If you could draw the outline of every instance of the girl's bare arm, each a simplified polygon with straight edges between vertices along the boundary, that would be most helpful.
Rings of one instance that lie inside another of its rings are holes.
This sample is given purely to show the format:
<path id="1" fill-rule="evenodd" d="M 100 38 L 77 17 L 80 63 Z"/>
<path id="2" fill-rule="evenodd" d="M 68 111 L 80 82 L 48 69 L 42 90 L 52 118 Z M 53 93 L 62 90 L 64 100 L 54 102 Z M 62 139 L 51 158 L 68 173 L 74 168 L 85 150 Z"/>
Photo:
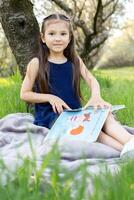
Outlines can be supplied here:
<path id="1" fill-rule="evenodd" d="M 96 79 L 89 71 L 86 67 L 82 60 L 80 58 L 80 66 L 81 74 L 83 78 L 86 82 L 88 86 L 91 90 L 91 97 L 88 101 L 85 106 L 85 108 L 91 105 L 95 107 L 93 108 L 97 109 L 98 106 L 104 108 L 102 107 L 106 107 L 104 106 L 111 108 L 111 104 L 107 102 L 101 98 L 100 89 L 100 87 L 98 81 Z"/>
<path id="2" fill-rule="evenodd" d="M 20 98 L 25 101 L 27 102 L 36 103 L 41 103 L 49 101 L 50 97 L 50 94 L 46 94 L 38 93 L 32 91 L 34 83 L 35 83 L 35 80 L 37 76 L 39 68 L 39 62 L 38 58 L 33 58 L 29 63 L 27 67 L 27 69 L 25 77 L 23 81 L 20 93 Z"/>
<path id="3" fill-rule="evenodd" d="M 80 60 L 80 68 L 81 74 L 83 78 L 86 82 L 88 86 L 91 90 L 91 96 L 97 98 L 95 97 L 99 97 L 101 96 L 100 91 L 100 87 L 98 81 L 96 79 L 90 72 L 85 65 L 81 59 Z"/>

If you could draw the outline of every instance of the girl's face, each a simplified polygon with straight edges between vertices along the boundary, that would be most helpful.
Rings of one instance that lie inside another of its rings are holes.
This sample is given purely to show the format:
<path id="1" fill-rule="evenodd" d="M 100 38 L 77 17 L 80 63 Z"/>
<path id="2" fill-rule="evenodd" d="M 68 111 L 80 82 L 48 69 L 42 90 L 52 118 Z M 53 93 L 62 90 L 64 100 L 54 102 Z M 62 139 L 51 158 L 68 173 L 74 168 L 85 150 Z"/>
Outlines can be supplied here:
<path id="1" fill-rule="evenodd" d="M 46 22 L 45 27 L 45 32 L 43 36 L 42 37 L 42 41 L 46 44 L 49 49 L 50 53 L 63 53 L 64 50 L 68 45 L 70 41 L 70 40 L 69 24 L 68 23 L 63 21 L 64 20 L 53 21 L 55 20 L 51 21 L 53 20 Z"/>

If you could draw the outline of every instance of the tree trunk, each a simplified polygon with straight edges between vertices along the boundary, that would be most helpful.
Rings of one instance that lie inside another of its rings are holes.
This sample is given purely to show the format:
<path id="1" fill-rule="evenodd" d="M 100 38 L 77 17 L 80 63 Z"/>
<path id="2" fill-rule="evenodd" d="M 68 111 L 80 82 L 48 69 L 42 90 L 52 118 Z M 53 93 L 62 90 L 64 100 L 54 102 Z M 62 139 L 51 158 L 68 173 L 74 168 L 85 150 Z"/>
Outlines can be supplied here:
<path id="1" fill-rule="evenodd" d="M 24 77 L 25 73 L 26 65 L 28 64 L 29 60 L 35 56 L 36 56 L 38 49 L 38 44 L 39 28 L 38 23 L 33 13 L 33 4 L 28 0 L 0 0 L 0 21 L 4 30 L 6 36 L 12 51 L 16 59 L 22 77 Z"/>

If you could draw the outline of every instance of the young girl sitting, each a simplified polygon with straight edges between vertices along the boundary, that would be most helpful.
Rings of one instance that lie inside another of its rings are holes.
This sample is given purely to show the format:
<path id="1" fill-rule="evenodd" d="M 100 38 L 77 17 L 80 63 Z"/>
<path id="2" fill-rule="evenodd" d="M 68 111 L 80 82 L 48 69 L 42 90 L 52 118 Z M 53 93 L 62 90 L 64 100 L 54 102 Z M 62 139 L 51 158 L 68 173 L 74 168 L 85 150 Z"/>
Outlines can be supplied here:
<path id="1" fill-rule="evenodd" d="M 27 67 L 27 71 L 23 82 L 20 95 L 21 99 L 28 102 L 35 103 L 35 119 L 34 123 L 37 125 L 46 127 L 51 128 L 54 122 L 62 111 L 65 109 L 75 109 L 81 107 L 80 76 L 84 79 L 91 90 L 91 96 L 85 107 L 92 105 L 96 110 L 98 106 L 99 107 L 110 107 L 111 109 L 111 104 L 105 101 L 101 98 L 99 85 L 97 81 L 93 75 L 89 71 L 86 67 L 81 59 L 77 54 L 75 48 L 75 42 L 74 35 L 71 23 L 69 18 L 62 14 L 53 14 L 44 18 L 42 25 L 41 31 L 40 44 L 40 48 L 38 56 L 32 59 L 29 63 Z M 105 123 L 97 141 L 105 144 L 114 148 L 119 151 L 122 151 L 121 155 L 126 151 L 132 150 L 134 145 L 134 137 L 130 134 L 116 121 L 110 112 Z M 35 84 L 35 90 L 32 89 Z"/>

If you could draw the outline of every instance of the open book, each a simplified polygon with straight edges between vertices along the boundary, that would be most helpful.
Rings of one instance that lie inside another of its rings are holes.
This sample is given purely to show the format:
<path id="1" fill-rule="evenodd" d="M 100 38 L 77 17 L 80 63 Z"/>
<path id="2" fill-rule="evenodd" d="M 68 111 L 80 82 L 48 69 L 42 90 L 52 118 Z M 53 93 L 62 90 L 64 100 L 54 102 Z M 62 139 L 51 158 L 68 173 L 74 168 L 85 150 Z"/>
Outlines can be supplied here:
<path id="1" fill-rule="evenodd" d="M 102 128 L 107 117 L 109 112 L 109 108 L 98 108 L 95 112 L 93 106 L 89 106 L 89 107 L 85 109 L 81 108 L 72 110 L 69 110 L 63 111 L 55 122 L 51 129 L 49 131 L 47 137 L 46 135 L 46 139 L 52 139 L 57 140 L 61 138 L 61 137 L 65 139 L 72 140 L 85 140 L 91 142 L 95 142 L 97 139 Z M 124 105 L 115 105 L 117 106 L 112 106 L 112 112 L 114 112 L 121 109 L 125 107 Z"/>

